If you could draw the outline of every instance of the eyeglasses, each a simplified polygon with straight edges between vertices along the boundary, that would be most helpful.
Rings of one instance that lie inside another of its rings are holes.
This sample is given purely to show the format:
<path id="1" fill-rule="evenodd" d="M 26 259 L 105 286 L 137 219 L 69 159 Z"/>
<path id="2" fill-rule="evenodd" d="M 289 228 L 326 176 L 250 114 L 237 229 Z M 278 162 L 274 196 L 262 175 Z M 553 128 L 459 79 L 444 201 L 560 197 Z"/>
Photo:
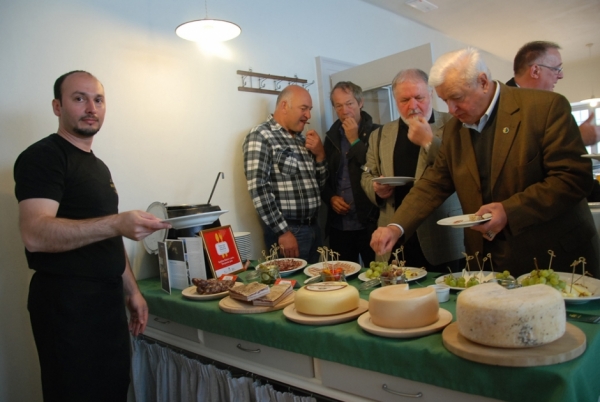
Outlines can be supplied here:
<path id="1" fill-rule="evenodd" d="M 554 72 L 558 75 L 559 74 L 563 71 L 563 67 L 553 67 L 541 64 L 536 64 L 539 66 L 547 68 Z"/>

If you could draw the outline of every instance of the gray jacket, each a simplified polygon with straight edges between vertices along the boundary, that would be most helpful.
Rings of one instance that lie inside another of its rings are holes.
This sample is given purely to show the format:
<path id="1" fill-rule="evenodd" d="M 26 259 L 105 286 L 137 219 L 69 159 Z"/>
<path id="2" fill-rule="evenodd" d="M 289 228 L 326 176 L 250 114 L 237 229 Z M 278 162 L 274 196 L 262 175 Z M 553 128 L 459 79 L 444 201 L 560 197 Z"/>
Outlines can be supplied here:
<path id="1" fill-rule="evenodd" d="M 437 225 L 437 221 L 450 216 L 461 215 L 462 210 L 455 192 L 421 224 L 417 231 L 423 253 L 430 264 L 437 265 L 464 257 L 464 235 L 463 230 Z M 380 207 L 378 226 L 385 226 L 390 223 L 396 209 L 394 197 L 392 196 L 384 200 L 379 199 L 374 192 L 372 179 L 379 176 L 390 177 L 394 176 L 394 170 L 393 155 L 400 121 L 396 120 L 384 125 L 381 134 L 381 140 L 379 140 L 379 130 L 375 130 L 371 135 L 365 165 L 369 170 L 362 173 L 361 184 L 366 194 L 372 202 Z M 453 117 L 449 114 L 434 111 L 435 121 L 431 126 L 434 137 L 428 153 L 421 147 L 415 175 L 418 181 L 427 167 L 432 166 L 441 144 L 444 125 Z"/>

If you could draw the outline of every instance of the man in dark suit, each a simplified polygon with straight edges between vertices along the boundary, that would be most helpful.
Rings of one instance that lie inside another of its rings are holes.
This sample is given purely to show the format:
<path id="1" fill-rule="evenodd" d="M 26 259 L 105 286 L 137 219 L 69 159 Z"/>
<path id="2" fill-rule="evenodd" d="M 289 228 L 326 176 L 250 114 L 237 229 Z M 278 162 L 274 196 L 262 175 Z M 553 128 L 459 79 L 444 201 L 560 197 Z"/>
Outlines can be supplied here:
<path id="1" fill-rule="evenodd" d="M 379 209 L 371 203 L 361 186 L 361 167 L 365 164 L 370 135 L 380 125 L 373 123 L 372 117 L 363 110 L 363 96 L 361 87 L 349 81 L 337 82 L 331 92 L 330 99 L 338 118 L 327 133 L 324 146 L 328 168 L 330 174 L 321 194 L 323 202 L 328 206 L 328 213 L 326 231 L 331 249 L 339 253 L 340 260 L 359 262 L 359 255 L 366 266 L 375 259 L 374 252 L 369 246 L 371 235 L 377 226 Z"/>
<path id="2" fill-rule="evenodd" d="M 490 212 L 492 220 L 465 230 L 465 243 L 468 255 L 478 253 L 480 258 L 490 253 L 495 271 L 508 270 L 516 277 L 535 268 L 533 258 L 537 259 L 540 267 L 547 267 L 550 259 L 548 249 L 556 254 L 551 267 L 559 271 L 570 271 L 572 262 L 583 256 L 587 261 L 586 269 L 597 277 L 599 273 L 598 236 L 585 198 L 592 188 L 591 161 L 579 157 L 586 151 L 566 99 L 550 91 L 518 90 L 491 80 L 491 74 L 476 49 L 468 48 L 445 54 L 438 59 L 432 68 L 429 81 L 455 118 L 446 124 L 443 143 L 433 167 L 427 170 L 415 185 L 393 217 L 391 226 L 380 228 L 373 234 L 371 244 L 377 254 L 388 252 L 402 235 L 410 238 L 422 220 L 456 190 L 464 212 L 480 216 Z"/>
<path id="3" fill-rule="evenodd" d="M 543 41 L 536 41 L 527 43 L 520 48 L 515 57 L 513 65 L 514 77 L 509 80 L 506 85 L 515 87 L 537 89 L 553 91 L 554 87 L 558 80 L 564 78 L 561 55 L 559 51 L 560 47 L 557 43 Z M 579 127 L 582 138 L 585 145 L 593 145 L 600 141 L 600 126 L 591 125 L 596 114 L 592 113 Z"/>

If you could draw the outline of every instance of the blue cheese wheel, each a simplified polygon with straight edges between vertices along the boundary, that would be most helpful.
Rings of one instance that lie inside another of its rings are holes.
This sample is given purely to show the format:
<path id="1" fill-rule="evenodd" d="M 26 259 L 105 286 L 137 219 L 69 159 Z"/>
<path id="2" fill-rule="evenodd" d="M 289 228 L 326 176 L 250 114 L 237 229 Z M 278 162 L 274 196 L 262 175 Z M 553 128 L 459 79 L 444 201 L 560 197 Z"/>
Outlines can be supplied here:
<path id="1" fill-rule="evenodd" d="M 564 335 L 566 327 L 566 316 L 564 299 L 558 291 L 549 286 L 541 284 L 509 290 L 495 283 L 485 283 L 467 289 L 460 293 L 457 300 L 456 312 L 458 328 L 461 335 L 474 342 L 489 346 L 507 348 L 523 348 L 539 346 L 553 342 Z"/>

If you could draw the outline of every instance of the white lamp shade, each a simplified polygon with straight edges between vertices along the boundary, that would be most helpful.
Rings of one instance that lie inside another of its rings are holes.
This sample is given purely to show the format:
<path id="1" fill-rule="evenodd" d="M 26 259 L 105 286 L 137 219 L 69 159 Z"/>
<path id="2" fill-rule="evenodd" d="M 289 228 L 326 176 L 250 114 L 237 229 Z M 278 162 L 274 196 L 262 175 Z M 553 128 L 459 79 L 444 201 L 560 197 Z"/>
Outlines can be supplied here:
<path id="1" fill-rule="evenodd" d="M 176 34 L 180 37 L 184 39 L 197 42 L 214 41 L 218 41 L 220 42 L 232 39 L 240 35 L 242 29 L 237 25 L 227 21 L 211 19 L 193 20 L 180 25 L 176 29 Z"/>

